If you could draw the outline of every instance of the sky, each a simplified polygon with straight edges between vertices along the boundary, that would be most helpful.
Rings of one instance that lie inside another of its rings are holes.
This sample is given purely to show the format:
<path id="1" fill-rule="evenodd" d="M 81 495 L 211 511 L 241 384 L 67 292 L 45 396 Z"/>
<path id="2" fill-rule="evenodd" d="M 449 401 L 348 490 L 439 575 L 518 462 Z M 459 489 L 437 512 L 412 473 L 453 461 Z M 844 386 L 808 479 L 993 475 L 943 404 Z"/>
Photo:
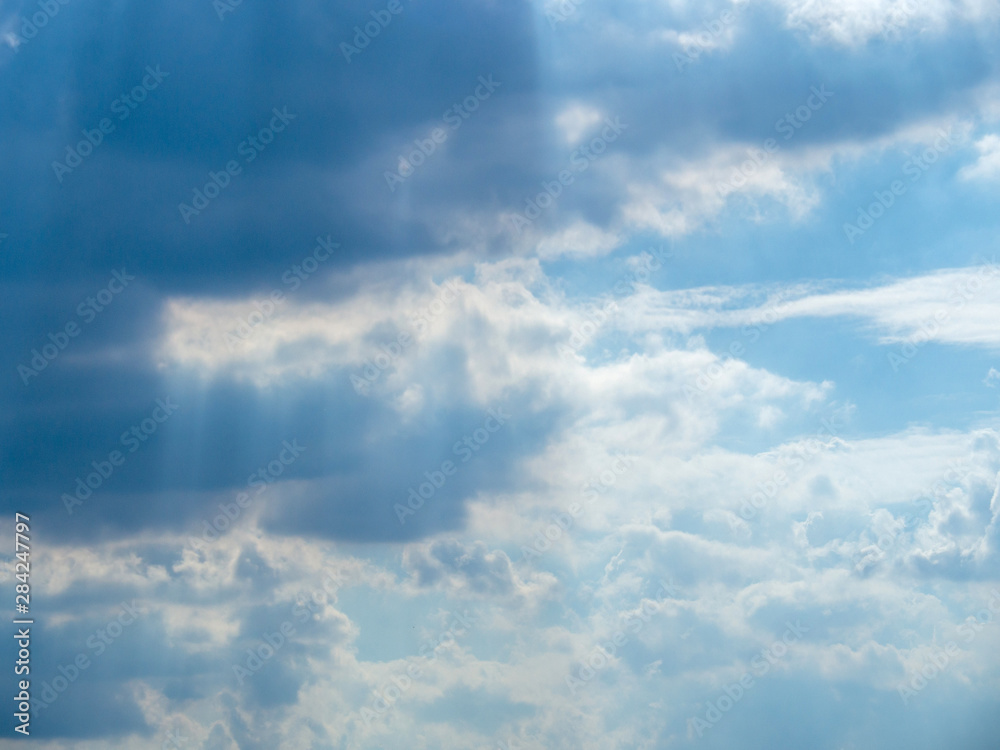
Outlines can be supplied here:
<path id="1" fill-rule="evenodd" d="M 7 703 L 0 745 L 57 749 L 620 750 L 806 747 L 816 750 L 994 750 L 1000 730 L 1000 120 L 1000 3 L 990 0 L 455 0 L 94 2 L 90 0 L 0 0 L 0 442 L 4 592 L 27 592 L 30 638 L 12 621 L 3 651 Z M 28 716 L 11 710 L 27 680 Z"/>

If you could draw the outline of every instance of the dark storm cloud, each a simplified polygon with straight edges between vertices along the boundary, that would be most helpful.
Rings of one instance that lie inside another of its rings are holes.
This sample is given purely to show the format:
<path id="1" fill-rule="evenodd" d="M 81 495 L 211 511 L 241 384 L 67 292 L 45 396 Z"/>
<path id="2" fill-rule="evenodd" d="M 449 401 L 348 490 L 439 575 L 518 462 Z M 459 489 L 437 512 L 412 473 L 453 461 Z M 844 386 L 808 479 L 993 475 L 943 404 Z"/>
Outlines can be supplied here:
<path id="1" fill-rule="evenodd" d="M 348 65 L 338 45 L 354 36 L 353 26 L 371 21 L 369 4 L 243 6 L 220 23 L 210 2 L 190 1 L 179 6 L 130 4 L 111 9 L 82 2 L 65 6 L 50 27 L 15 54 L 5 48 L 0 93 L 9 104 L 0 115 L 2 141 L 15 146 L 3 152 L 0 200 L 6 207 L 4 228 L 17 251 L 3 260 L 9 272 L 21 276 L 43 272 L 51 279 L 128 262 L 157 285 L 190 290 L 212 282 L 214 291 L 249 280 L 266 268 L 287 265 L 302 233 L 335 232 L 359 258 L 433 251 L 401 242 L 349 199 L 359 190 L 351 167 L 388 137 L 435 119 L 483 73 L 494 73 L 508 92 L 532 91 L 535 75 L 534 46 L 523 3 L 489 6 L 472 2 L 444 7 L 409 6 Z M 231 160 L 239 160 L 244 168 L 201 215 L 185 225 L 177 208 Z M 50 165 L 107 117 L 115 129 L 60 182 Z M 260 151 L 244 142 L 272 121 L 275 107 L 295 117 Z M 166 76 L 138 102 L 120 103 L 147 75 L 149 65 Z M 385 188 L 381 169 L 366 176 L 373 185 Z M 380 190 L 382 209 L 388 207 L 389 192 Z"/>
<path id="2" fill-rule="evenodd" d="M 91 538 L 94 533 L 117 535 L 152 528 L 200 531 L 241 493 L 248 493 L 253 512 L 263 507 L 267 527 L 281 532 L 371 541 L 414 538 L 462 524 L 464 502 L 481 490 L 522 486 L 526 480 L 510 471 L 520 458 L 538 450 L 560 419 L 560 408 L 526 414 L 517 407 L 533 401 L 529 391 L 514 395 L 504 407 L 514 416 L 483 445 L 463 443 L 483 428 L 486 410 L 459 405 L 427 411 L 419 423 L 402 429 L 392 408 L 355 394 L 344 371 L 319 381 L 294 381 L 266 392 L 222 377 L 208 385 L 168 383 L 153 373 L 137 373 L 124 364 L 101 370 L 103 377 L 44 371 L 14 414 L 6 419 L 6 439 L 0 446 L 8 470 L 9 508 L 30 507 L 54 537 Z M 395 505 L 406 505 L 410 488 L 418 489 L 450 459 L 457 469 L 419 511 L 400 520 Z M 303 449 L 288 465 L 276 463 L 288 443 Z M 177 407 L 161 424 L 154 421 L 165 414 L 157 402 Z M 115 450 L 120 454 L 120 465 L 113 465 Z M 304 480 L 302 484 L 285 485 L 286 480 Z"/>

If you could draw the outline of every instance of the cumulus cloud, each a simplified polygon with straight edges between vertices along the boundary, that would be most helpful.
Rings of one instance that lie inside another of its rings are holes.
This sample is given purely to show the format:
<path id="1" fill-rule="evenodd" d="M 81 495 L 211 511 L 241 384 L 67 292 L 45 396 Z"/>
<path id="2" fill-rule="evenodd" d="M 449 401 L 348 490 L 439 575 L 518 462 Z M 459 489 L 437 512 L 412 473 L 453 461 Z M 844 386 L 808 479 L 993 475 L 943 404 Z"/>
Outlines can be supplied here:
<path id="1" fill-rule="evenodd" d="M 777 4 L 786 11 L 789 26 L 809 31 L 815 38 L 845 45 L 860 45 L 877 38 L 893 40 L 905 35 L 913 35 L 921 32 L 943 34 L 950 24 L 986 21 L 995 17 L 997 9 L 989 3 L 976 0 L 920 2 L 913 0 L 878 0 L 872 1 L 840 0 L 836 2 L 818 3 L 807 0 L 779 0 Z"/>
<path id="2" fill-rule="evenodd" d="M 15 511 L 31 515 L 34 697 L 44 701 L 32 733 L 53 748 L 202 747 L 662 748 L 802 745 L 827 750 L 868 747 L 994 747 L 998 628 L 988 622 L 1000 547 L 1000 440 L 996 428 L 997 277 L 995 212 L 984 189 L 998 172 L 995 2 L 586 2 L 494 3 L 476 1 L 385 10 L 359 3 L 234 6 L 221 23 L 210 2 L 189 8 L 65 6 L 27 41 L 14 38 L 41 6 L 24 3 L 0 19 L 0 117 L 3 219 L 2 436 L 8 539 Z M 152 64 L 170 75 L 68 174 L 51 171 Z M 840 227 L 945 137 L 949 139 L 870 232 L 848 243 Z M 239 150 L 285 104 L 296 118 L 249 162 Z M 949 664 L 906 702 L 901 696 L 953 640 Z M 108 304 L 101 294 L 113 269 L 137 278 Z M 147 430 L 157 398 L 178 403 L 177 414 Z M 374 23 L 381 29 L 347 61 L 343 48 Z M 609 120 L 625 125 L 617 139 L 595 146 Z M 7 555 L 0 581 L 16 586 L 15 559 Z M 482 75 L 499 84 L 487 99 L 475 94 Z M 512 220 L 534 202 L 541 210 L 525 225 Z M 200 213 L 183 218 L 177 204 L 197 200 Z M 234 158 L 243 171 L 227 182 L 221 171 Z M 897 371 L 885 360 L 921 356 Z"/>
<path id="3" fill-rule="evenodd" d="M 975 146 L 979 154 L 978 160 L 973 164 L 963 168 L 959 173 L 962 178 L 970 180 L 991 180 L 1000 175 L 1000 136 L 991 134 L 985 136 L 976 142 Z"/>

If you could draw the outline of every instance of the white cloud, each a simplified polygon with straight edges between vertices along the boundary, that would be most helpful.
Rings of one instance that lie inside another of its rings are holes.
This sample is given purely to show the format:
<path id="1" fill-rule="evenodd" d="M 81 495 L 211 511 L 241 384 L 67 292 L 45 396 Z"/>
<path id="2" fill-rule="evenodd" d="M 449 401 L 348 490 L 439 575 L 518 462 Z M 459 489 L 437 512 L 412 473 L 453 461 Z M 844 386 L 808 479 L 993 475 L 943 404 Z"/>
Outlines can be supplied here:
<path id="1" fill-rule="evenodd" d="M 984 180 L 993 180 L 1000 176 L 1000 136 L 993 134 L 985 136 L 976 142 L 975 146 L 980 155 L 975 164 L 967 166 L 960 170 L 959 175 L 962 179 L 969 180 L 979 179 Z"/>
<path id="2" fill-rule="evenodd" d="M 577 103 L 567 107 L 556 116 L 555 123 L 561 132 L 568 146 L 577 146 L 587 134 L 604 119 L 604 115 L 600 110 L 582 103 Z"/>
<path id="3" fill-rule="evenodd" d="M 920 121 L 904 123 L 891 132 L 864 140 L 852 139 L 806 145 L 776 129 L 761 134 L 760 141 L 748 143 L 718 143 L 697 156 L 678 156 L 673 149 L 663 148 L 638 160 L 623 157 L 600 164 L 604 183 L 615 186 L 614 194 L 621 207 L 607 230 L 620 234 L 651 230 L 665 237 L 680 237 L 708 225 L 728 209 L 756 222 L 783 220 L 804 221 L 822 202 L 821 178 L 833 173 L 836 166 L 859 164 L 890 151 L 940 143 L 943 133 L 956 144 L 964 143 L 972 131 L 973 123 L 949 113 Z M 808 110 L 811 118 L 822 119 L 825 107 L 835 107 L 836 91 L 820 108 Z M 984 93 L 976 111 L 985 111 L 993 100 Z M 803 91 L 803 101 L 819 102 L 809 90 Z M 777 144 L 766 151 L 769 138 Z"/>
<path id="4" fill-rule="evenodd" d="M 664 292 L 645 290 L 629 302 L 637 308 L 630 318 L 634 325 L 656 329 L 667 328 L 684 333 L 703 328 L 753 326 L 767 327 L 779 321 L 807 317 L 857 317 L 878 334 L 882 344 L 930 341 L 995 348 L 1000 347 L 1000 331 L 995 322 L 1000 316 L 1000 266 L 988 261 L 979 266 L 945 270 L 862 289 L 828 291 L 832 282 L 766 288 L 756 285 L 740 287 L 712 287 Z"/>
<path id="5" fill-rule="evenodd" d="M 220 720 L 228 737 L 246 731 L 288 746 L 329 743 L 374 748 L 418 735 L 447 750 L 517 739 L 522 746 L 601 748 L 632 743 L 637 726 L 657 741 L 684 737 L 688 719 L 749 668 L 750 660 L 799 618 L 811 630 L 755 689 L 776 698 L 786 676 L 825 692 L 845 679 L 865 701 L 895 699 L 895 687 L 924 651 L 906 634 L 955 627 L 983 593 L 979 584 L 936 588 L 914 605 L 914 580 L 983 576 L 998 555 L 1000 437 L 993 430 L 949 431 L 909 428 L 861 439 L 849 438 L 852 407 L 832 400 L 833 383 L 798 382 L 711 351 L 691 332 L 704 328 L 808 317 L 855 316 L 889 342 L 902 339 L 975 277 L 975 269 L 952 269 L 860 289 L 843 289 L 829 282 L 773 287 L 710 287 L 662 292 L 642 284 L 596 327 L 586 305 L 567 298 L 537 260 L 515 258 L 463 268 L 390 263 L 356 271 L 352 284 L 308 301 L 293 298 L 240 349 L 198 339 L 200 328 L 252 310 L 250 300 L 172 299 L 165 310 L 161 357 L 166 375 L 238 376 L 265 389 L 298 377 L 347 377 L 411 322 L 413 310 L 429 311 L 450 278 L 457 293 L 365 394 L 415 422 L 446 404 L 484 404 L 519 388 L 524 410 L 558 406 L 559 416 L 539 447 L 510 468 L 514 488 L 468 492 L 466 527 L 385 551 L 355 546 L 349 555 L 314 540 L 265 536 L 252 514 L 205 555 L 184 554 L 167 570 L 138 560 L 134 571 L 115 572 L 111 557 L 126 560 L 128 545 L 71 569 L 57 557 L 53 564 L 79 588 L 99 579 L 183 599 L 160 608 L 166 633 L 190 643 L 191 597 L 202 603 L 198 659 L 227 666 L 244 648 L 245 634 L 272 627 L 261 601 L 283 617 L 294 595 L 331 568 L 346 571 L 353 590 L 322 606 L 316 632 L 303 630 L 260 684 L 276 684 L 285 667 L 302 683 L 289 704 L 263 709 L 218 679 L 183 711 L 186 718 L 219 716 L 219 693 L 238 704 Z M 681 593 L 658 607 L 578 695 L 569 692 L 564 679 L 651 600 L 655 582 L 673 576 Z M 998 296 L 986 283 L 941 328 L 942 342 L 995 345 Z M 385 718 L 367 727 L 357 713 L 417 659 L 423 670 Z M 998 663 L 983 641 L 968 648 L 945 678 L 950 689 L 984 689 L 987 678 L 972 662 Z M 474 631 L 441 645 L 433 662 L 417 655 L 423 642 L 442 633 L 445 614 L 466 609 L 482 613 Z M 495 702 L 504 717 L 492 729 L 447 713 L 456 697 Z M 372 640 L 403 607 L 415 619 L 398 630 L 405 646 L 372 654 Z M 151 707 L 171 705 L 154 678 L 137 673 Z M 743 451 L 727 443 L 735 420 L 743 436 L 771 447 Z M 589 323 L 588 345 L 566 355 L 558 350 Z M 272 488 L 277 503 L 289 492 L 323 480 L 301 479 Z M 556 519 L 576 502 L 585 507 L 560 533 Z M 551 544 L 539 557 L 522 553 L 547 533 Z M 711 384 L 692 399 L 685 390 L 708 372 Z M 181 717 L 165 708 L 148 714 L 165 726 Z M 201 741 L 209 736 L 214 718 L 189 729 Z M 160 538 L 157 546 L 179 547 L 177 538 Z M 889 535 L 909 513 L 917 520 Z M 442 364 L 443 349 L 459 355 Z"/>
<path id="6" fill-rule="evenodd" d="M 773 0 L 787 12 L 786 21 L 790 27 L 808 31 L 815 40 L 850 46 L 861 45 L 876 37 L 892 40 L 904 35 L 915 35 L 923 32 L 942 33 L 953 22 L 984 22 L 996 17 L 998 10 L 995 3 L 981 0 L 961 0 L 957 2 L 946 0 L 829 0 L 822 2 L 815 0 Z"/>
<path id="7" fill-rule="evenodd" d="M 562 256 L 591 257 L 605 255 L 620 246 L 624 239 L 621 235 L 604 231 L 593 225 L 582 221 L 578 221 L 557 232 L 541 236 L 535 247 L 538 257 L 544 260 L 551 260 Z"/>

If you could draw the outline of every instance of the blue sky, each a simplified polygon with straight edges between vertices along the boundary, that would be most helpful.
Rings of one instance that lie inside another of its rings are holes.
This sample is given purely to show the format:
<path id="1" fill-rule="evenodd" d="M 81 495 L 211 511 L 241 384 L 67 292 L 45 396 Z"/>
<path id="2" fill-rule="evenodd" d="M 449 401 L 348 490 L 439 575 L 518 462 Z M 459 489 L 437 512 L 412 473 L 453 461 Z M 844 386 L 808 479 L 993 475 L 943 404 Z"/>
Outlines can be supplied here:
<path id="1" fill-rule="evenodd" d="M 808 0 L 345 3 L 184 0 L 167 5 L 48 0 L 0 3 L 0 263 L 3 526 L 13 537 L 15 511 L 31 517 L 31 739 L 43 748 L 635 749 L 808 747 L 823 750 L 995 748 L 1000 690 L 1000 212 L 1000 5 L 989 0 Z M 12 548 L 0 573 L 10 592 L 17 583 Z M 9 714 L 0 746 L 22 741 Z"/>

